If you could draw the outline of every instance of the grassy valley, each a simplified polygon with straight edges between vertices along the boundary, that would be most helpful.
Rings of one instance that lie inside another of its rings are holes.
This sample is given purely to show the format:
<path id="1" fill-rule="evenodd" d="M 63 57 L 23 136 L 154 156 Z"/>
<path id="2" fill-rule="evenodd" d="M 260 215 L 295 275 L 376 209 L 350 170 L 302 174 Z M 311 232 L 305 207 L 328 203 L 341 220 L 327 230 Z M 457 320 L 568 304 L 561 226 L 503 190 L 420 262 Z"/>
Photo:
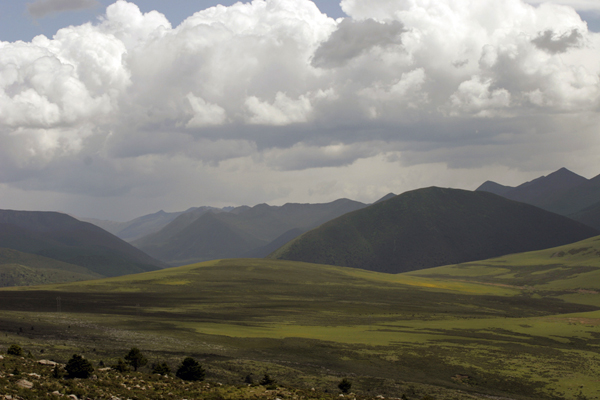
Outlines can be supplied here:
<path id="1" fill-rule="evenodd" d="M 393 275 L 348 268 L 275 260 L 243 259 L 215 261 L 135 275 L 93 281 L 28 288 L 7 288 L 0 291 L 0 327 L 5 334 L 0 340 L 5 346 L 16 341 L 33 352 L 64 361 L 76 350 L 95 362 L 112 363 L 132 346 L 139 346 L 152 360 L 170 363 L 172 367 L 187 354 L 199 358 L 208 371 L 208 381 L 239 385 L 247 374 L 258 376 L 267 372 L 283 386 L 338 394 L 336 384 L 344 377 L 350 377 L 357 395 L 415 398 L 461 399 L 500 396 L 513 399 L 594 398 L 599 396 L 600 347 L 600 237 L 566 246 L 471 263 Z M 56 297 L 61 297 L 61 313 L 57 313 Z"/>

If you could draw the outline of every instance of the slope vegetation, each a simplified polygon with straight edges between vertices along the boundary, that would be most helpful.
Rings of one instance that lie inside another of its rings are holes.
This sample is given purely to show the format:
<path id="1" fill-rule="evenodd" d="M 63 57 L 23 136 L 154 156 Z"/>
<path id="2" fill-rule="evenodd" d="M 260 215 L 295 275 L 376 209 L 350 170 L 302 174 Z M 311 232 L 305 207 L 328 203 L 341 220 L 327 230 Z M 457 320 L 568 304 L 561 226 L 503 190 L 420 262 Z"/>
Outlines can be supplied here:
<path id="1" fill-rule="evenodd" d="M 103 276 L 117 276 L 154 270 L 164 267 L 165 265 L 125 242 L 96 226 L 76 219 L 64 214 L 53 212 L 41 212 L 0 210 L 0 247 L 38 255 L 83 267 L 96 274 Z"/>
<path id="2" fill-rule="evenodd" d="M 269 257 L 273 258 L 352 267 L 390 273 L 396 273 L 493 257 L 513 253 L 541 249 L 573 242 L 596 235 L 599 231 L 566 218 L 529 205 L 508 200 L 486 192 L 476 192 L 432 187 L 408 192 L 386 201 L 343 216 L 304 234 L 275 252 Z"/>

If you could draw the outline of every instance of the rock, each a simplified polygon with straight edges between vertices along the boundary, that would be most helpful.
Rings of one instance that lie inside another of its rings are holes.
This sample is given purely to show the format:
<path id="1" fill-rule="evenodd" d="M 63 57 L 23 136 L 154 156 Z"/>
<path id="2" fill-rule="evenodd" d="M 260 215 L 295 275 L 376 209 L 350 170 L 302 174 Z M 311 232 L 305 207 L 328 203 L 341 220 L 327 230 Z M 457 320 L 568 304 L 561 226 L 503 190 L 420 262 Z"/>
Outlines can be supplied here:
<path id="1" fill-rule="evenodd" d="M 33 387 L 33 383 L 27 380 L 23 379 L 20 380 L 16 382 L 16 383 L 18 387 L 26 389 L 30 389 Z"/>
<path id="2" fill-rule="evenodd" d="M 53 393 L 52 391 L 52 394 L 58 396 L 62 397 L 64 395 L 58 391 L 54 391 Z"/>
<path id="3" fill-rule="evenodd" d="M 59 363 L 53 362 L 55 361 L 45 360 L 40 360 L 39 359 L 38 364 L 45 365 L 54 366 L 58 364 Z"/>
<path id="4" fill-rule="evenodd" d="M 68 395 L 68 398 L 74 400 L 78 400 L 78 397 L 76 395 L 72 394 Z"/>
<path id="5" fill-rule="evenodd" d="M 40 378 L 42 377 L 39 374 L 35 373 L 29 373 L 28 376 L 34 377 L 39 379 Z"/>
<path id="6" fill-rule="evenodd" d="M 1 354 L 0 356 L 0 360 L 3 360 L 4 358 Z"/>

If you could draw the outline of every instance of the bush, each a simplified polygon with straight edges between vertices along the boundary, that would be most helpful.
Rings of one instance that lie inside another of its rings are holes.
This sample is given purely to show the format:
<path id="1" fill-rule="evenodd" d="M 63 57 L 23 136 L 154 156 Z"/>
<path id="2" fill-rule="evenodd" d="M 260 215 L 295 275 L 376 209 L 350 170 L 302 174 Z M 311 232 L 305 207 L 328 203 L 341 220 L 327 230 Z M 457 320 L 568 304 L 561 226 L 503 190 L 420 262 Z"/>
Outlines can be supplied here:
<path id="1" fill-rule="evenodd" d="M 18 345 L 17 344 L 13 344 L 8 348 L 7 353 L 9 355 L 19 356 L 23 356 L 23 352 L 22 348 Z"/>
<path id="2" fill-rule="evenodd" d="M 266 387 L 269 386 L 273 386 L 276 382 L 277 381 L 273 379 L 267 374 L 266 373 L 259 383 L 261 385 Z"/>
<path id="3" fill-rule="evenodd" d="M 168 375 L 171 371 L 169 367 L 166 363 L 162 362 L 164 363 L 154 365 L 152 369 L 152 374 Z"/>
<path id="4" fill-rule="evenodd" d="M 146 365 L 148 361 L 146 359 L 138 348 L 134 347 L 129 352 L 125 357 L 125 361 L 134 368 L 134 371 L 137 371 L 138 368 Z"/>
<path id="5" fill-rule="evenodd" d="M 53 369 L 52 372 L 52 377 L 56 379 L 59 379 L 63 377 L 64 376 L 64 372 L 63 372 L 58 364 L 55 364 Z"/>
<path id="6" fill-rule="evenodd" d="M 83 358 L 81 355 L 74 354 L 71 359 L 67 363 L 65 369 L 67 372 L 69 378 L 80 378 L 84 379 L 89 377 L 93 373 L 94 369 L 91 363 Z"/>
<path id="7" fill-rule="evenodd" d="M 200 381 L 204 380 L 205 374 L 204 370 L 197 361 L 190 357 L 186 357 L 183 361 L 181 365 L 176 372 L 176 376 L 181 379 L 187 381 Z"/>
<path id="8" fill-rule="evenodd" d="M 129 371 L 129 367 L 128 366 L 122 359 L 118 359 L 118 360 L 117 364 L 113 365 L 111 368 L 121 373 L 123 373 Z"/>
<path id="9" fill-rule="evenodd" d="M 338 387 L 342 392 L 343 393 L 347 393 L 350 391 L 352 384 L 348 379 L 344 378 L 338 385 Z"/>

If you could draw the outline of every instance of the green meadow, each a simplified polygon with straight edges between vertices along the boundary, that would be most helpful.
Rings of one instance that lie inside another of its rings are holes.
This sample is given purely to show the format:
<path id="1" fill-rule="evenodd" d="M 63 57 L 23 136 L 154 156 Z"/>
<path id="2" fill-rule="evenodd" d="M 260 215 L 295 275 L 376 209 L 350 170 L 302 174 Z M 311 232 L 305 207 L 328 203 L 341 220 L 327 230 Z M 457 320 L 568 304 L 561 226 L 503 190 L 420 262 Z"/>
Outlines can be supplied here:
<path id="1" fill-rule="evenodd" d="M 225 383 L 240 383 L 247 374 L 261 375 L 267 372 L 284 385 L 334 392 L 340 379 L 349 376 L 357 393 L 390 397 L 461 399 L 497 396 L 514 399 L 591 399 L 600 397 L 600 237 L 557 248 L 395 275 L 346 268 L 275 260 L 249 259 L 219 260 L 123 277 L 48 286 L 7 288 L 0 291 L 0 344 L 7 346 L 16 341 L 34 354 L 65 360 L 76 350 L 96 362 L 113 363 L 134 345 L 148 354 L 151 362 L 175 363 L 183 356 L 192 355 L 200 359 L 208 370 L 207 378 Z"/>

